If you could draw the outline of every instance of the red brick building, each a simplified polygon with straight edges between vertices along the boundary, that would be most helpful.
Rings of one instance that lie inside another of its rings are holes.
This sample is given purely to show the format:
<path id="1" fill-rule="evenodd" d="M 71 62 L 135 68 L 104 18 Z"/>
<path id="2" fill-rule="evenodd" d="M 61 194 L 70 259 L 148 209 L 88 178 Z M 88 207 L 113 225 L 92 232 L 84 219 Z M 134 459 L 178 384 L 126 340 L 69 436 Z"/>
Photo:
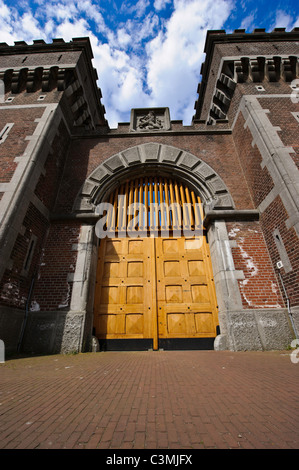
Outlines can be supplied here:
<path id="1" fill-rule="evenodd" d="M 56 38 L 51 45 L 39 40 L 30 45 L 21 41 L 12 46 L 0 44 L 0 332 L 7 351 L 23 350 L 38 353 L 49 353 L 91 350 L 92 337 L 97 337 L 102 349 L 210 348 L 235 350 L 280 349 L 289 345 L 299 329 L 299 168 L 298 27 L 289 33 L 280 28 L 268 33 L 259 29 L 250 34 L 241 29 L 227 35 L 224 31 L 208 31 L 205 48 L 206 60 L 202 67 L 195 112 L 190 127 L 171 119 L 168 108 L 132 109 L 130 123 L 119 123 L 117 130 L 109 128 L 97 83 L 97 74 L 92 65 L 92 52 L 88 38 L 77 38 L 68 43 Z M 145 205 L 146 231 L 129 233 L 127 208 L 130 204 Z M 177 225 L 172 211 L 164 225 L 162 212 L 152 210 L 150 204 L 166 204 L 176 203 L 182 217 Z M 100 239 L 97 230 L 99 220 L 106 221 L 105 230 L 110 227 L 115 231 Z M 200 236 L 194 241 L 191 233 L 182 231 L 188 219 L 190 228 L 200 228 Z M 120 194 L 127 197 L 123 213 L 118 203 Z M 101 211 L 101 203 L 110 203 L 113 211 Z"/>

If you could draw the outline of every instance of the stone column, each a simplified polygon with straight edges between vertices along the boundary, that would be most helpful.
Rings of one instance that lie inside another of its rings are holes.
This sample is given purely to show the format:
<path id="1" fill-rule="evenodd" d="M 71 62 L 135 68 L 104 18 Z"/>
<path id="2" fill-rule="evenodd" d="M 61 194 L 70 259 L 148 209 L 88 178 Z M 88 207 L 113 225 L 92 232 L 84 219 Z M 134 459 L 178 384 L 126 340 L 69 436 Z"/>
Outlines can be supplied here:
<path id="1" fill-rule="evenodd" d="M 224 220 L 215 220 L 210 226 L 208 232 L 209 244 L 213 270 L 217 301 L 218 301 L 220 334 L 216 338 L 214 346 L 216 350 L 234 349 L 234 342 L 230 330 L 230 324 L 228 312 L 242 310 L 242 302 L 237 279 L 244 279 L 244 275 L 242 271 L 237 271 L 235 268 L 231 250 L 235 243 L 235 240 L 229 240 L 225 222 Z"/>
<path id="2" fill-rule="evenodd" d="M 79 243 L 74 245 L 73 249 L 78 251 L 75 272 L 68 275 L 68 281 L 73 283 L 70 305 L 70 309 L 66 315 L 61 346 L 61 352 L 76 350 L 80 352 L 89 348 L 89 342 L 91 339 L 93 319 L 93 294 L 95 283 L 97 256 L 97 245 L 93 225 L 81 225 Z"/>

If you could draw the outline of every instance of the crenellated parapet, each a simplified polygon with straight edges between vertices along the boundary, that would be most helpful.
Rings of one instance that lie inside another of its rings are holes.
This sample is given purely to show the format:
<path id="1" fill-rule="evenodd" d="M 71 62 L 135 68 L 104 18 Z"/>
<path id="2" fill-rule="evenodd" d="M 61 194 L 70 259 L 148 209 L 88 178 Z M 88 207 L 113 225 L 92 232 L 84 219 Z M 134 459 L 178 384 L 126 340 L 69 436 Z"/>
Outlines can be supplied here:
<path id="1" fill-rule="evenodd" d="M 201 69 L 202 81 L 198 87 L 199 97 L 194 106 L 195 112 L 194 119 L 204 119 L 209 124 L 214 124 L 219 121 L 226 120 L 232 99 L 238 84 L 246 85 L 252 83 L 261 87 L 266 83 L 284 82 L 289 83 L 299 77 L 299 53 L 298 48 L 299 28 L 295 28 L 290 32 L 285 32 L 285 28 L 276 28 L 272 33 L 266 33 L 264 29 L 257 29 L 252 33 L 245 33 L 245 30 L 237 30 L 232 34 L 226 34 L 224 30 L 208 32 L 205 50 L 207 58 Z"/>
<path id="2" fill-rule="evenodd" d="M 41 67 L 13 69 L 4 70 L 0 71 L 0 79 L 4 81 L 6 92 L 10 92 L 14 94 L 20 93 L 25 90 L 28 93 L 32 93 L 40 90 L 43 92 L 48 92 L 54 89 L 61 91 L 65 90 L 75 79 L 75 73 L 74 68 L 59 68 L 58 66 L 46 67 L 48 68 Z"/>
<path id="3" fill-rule="evenodd" d="M 240 60 L 236 60 L 233 62 L 234 76 L 234 81 L 241 83 L 250 80 L 253 82 L 262 82 L 267 79 L 270 82 L 276 82 L 281 79 L 287 82 L 291 81 L 297 77 L 299 72 L 299 55 L 297 56 L 277 56 L 267 57 L 263 56 L 253 57 L 241 57 Z"/>
<path id="4" fill-rule="evenodd" d="M 212 124 L 217 120 L 227 119 L 227 115 L 234 92 L 238 83 L 245 83 L 252 82 L 256 84 L 262 84 L 265 82 L 278 82 L 281 80 L 289 83 L 299 77 L 299 55 L 297 56 L 282 56 L 264 57 L 260 56 L 256 57 L 242 57 L 237 60 L 227 60 L 223 61 L 223 66 L 219 77 L 215 87 L 209 114 L 208 123 Z M 228 70 L 232 71 L 231 76 L 227 75 Z"/>
<path id="5" fill-rule="evenodd" d="M 7 102 L 12 102 L 18 95 L 23 94 L 27 103 L 31 96 L 32 102 L 41 101 L 51 92 L 59 92 L 55 96 L 56 101 L 61 99 L 65 96 L 69 108 L 73 112 L 72 126 L 83 126 L 93 128 L 99 125 L 108 125 L 104 116 L 106 111 L 101 102 L 102 94 L 96 83 L 98 78 L 96 70 L 91 65 L 92 54 L 89 38 L 76 38 L 67 44 L 61 39 L 54 39 L 52 44 L 47 44 L 42 40 L 34 40 L 32 46 L 23 41 L 17 41 L 14 46 L 10 46 L 5 43 L 0 43 L 0 79 L 4 83 Z M 35 93 L 39 94 L 36 98 Z"/>

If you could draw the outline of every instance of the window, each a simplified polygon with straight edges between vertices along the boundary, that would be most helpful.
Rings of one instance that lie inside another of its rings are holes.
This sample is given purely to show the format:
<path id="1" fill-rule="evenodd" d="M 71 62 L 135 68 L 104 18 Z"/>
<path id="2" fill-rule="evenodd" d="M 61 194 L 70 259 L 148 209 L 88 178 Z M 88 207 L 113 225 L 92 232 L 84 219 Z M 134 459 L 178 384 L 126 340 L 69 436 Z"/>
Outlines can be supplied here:
<path id="1" fill-rule="evenodd" d="M 295 119 L 299 122 L 299 112 L 292 112 L 291 114 L 293 115 Z"/>
<path id="2" fill-rule="evenodd" d="M 28 274 L 32 260 L 37 239 L 38 238 L 34 235 L 31 235 L 28 246 L 27 251 L 25 258 L 21 275 L 26 276 Z"/>
<path id="3" fill-rule="evenodd" d="M 7 123 L 0 132 L 0 144 L 2 144 L 6 139 L 11 128 L 13 127 L 14 123 Z"/>

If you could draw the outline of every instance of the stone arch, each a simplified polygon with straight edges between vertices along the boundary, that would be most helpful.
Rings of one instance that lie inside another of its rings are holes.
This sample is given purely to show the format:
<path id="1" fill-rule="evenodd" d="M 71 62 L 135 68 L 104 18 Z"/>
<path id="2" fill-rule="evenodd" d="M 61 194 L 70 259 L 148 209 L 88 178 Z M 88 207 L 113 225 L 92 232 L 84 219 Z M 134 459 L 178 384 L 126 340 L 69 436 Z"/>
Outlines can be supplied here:
<path id="1" fill-rule="evenodd" d="M 177 177 L 194 187 L 200 194 L 205 210 L 210 209 L 234 209 L 234 204 L 231 196 L 226 186 L 221 178 L 211 166 L 201 160 L 193 154 L 172 146 L 152 142 L 142 144 L 124 150 L 112 156 L 99 165 L 88 177 L 85 181 L 78 194 L 74 204 L 73 210 L 78 213 L 94 213 L 97 204 L 104 200 L 107 193 L 114 189 L 124 179 L 128 176 L 140 175 L 143 171 L 146 175 L 150 169 L 156 174 L 162 176 L 173 175 L 174 170 Z"/>
<path id="2" fill-rule="evenodd" d="M 214 169 L 196 156 L 181 149 L 168 145 L 152 142 L 125 149 L 110 157 L 98 166 L 87 178 L 78 193 L 72 210 L 79 216 L 86 217 L 86 222 L 83 226 L 78 246 L 82 247 L 75 273 L 71 275 L 76 279 L 72 293 L 72 310 L 79 311 L 86 309 L 84 324 L 84 341 L 89 345 L 93 321 L 93 303 L 96 280 L 96 276 L 98 241 L 95 237 L 93 219 L 97 205 L 101 202 L 107 201 L 107 197 L 125 178 L 148 174 L 151 170 L 160 176 L 171 176 L 181 180 L 194 190 L 201 198 L 205 214 L 209 211 L 218 212 L 221 220 L 212 222 L 208 227 L 211 251 L 211 258 L 214 274 L 216 295 L 220 309 L 219 314 L 220 329 L 222 333 L 216 337 L 215 349 L 226 349 L 230 342 L 230 338 L 226 339 L 227 331 L 226 305 L 227 299 L 231 299 L 232 309 L 241 308 L 241 300 L 237 297 L 238 287 L 224 220 L 222 220 L 224 212 L 236 213 L 233 200 L 224 182 Z M 224 246 L 226 257 L 221 255 Z"/>

